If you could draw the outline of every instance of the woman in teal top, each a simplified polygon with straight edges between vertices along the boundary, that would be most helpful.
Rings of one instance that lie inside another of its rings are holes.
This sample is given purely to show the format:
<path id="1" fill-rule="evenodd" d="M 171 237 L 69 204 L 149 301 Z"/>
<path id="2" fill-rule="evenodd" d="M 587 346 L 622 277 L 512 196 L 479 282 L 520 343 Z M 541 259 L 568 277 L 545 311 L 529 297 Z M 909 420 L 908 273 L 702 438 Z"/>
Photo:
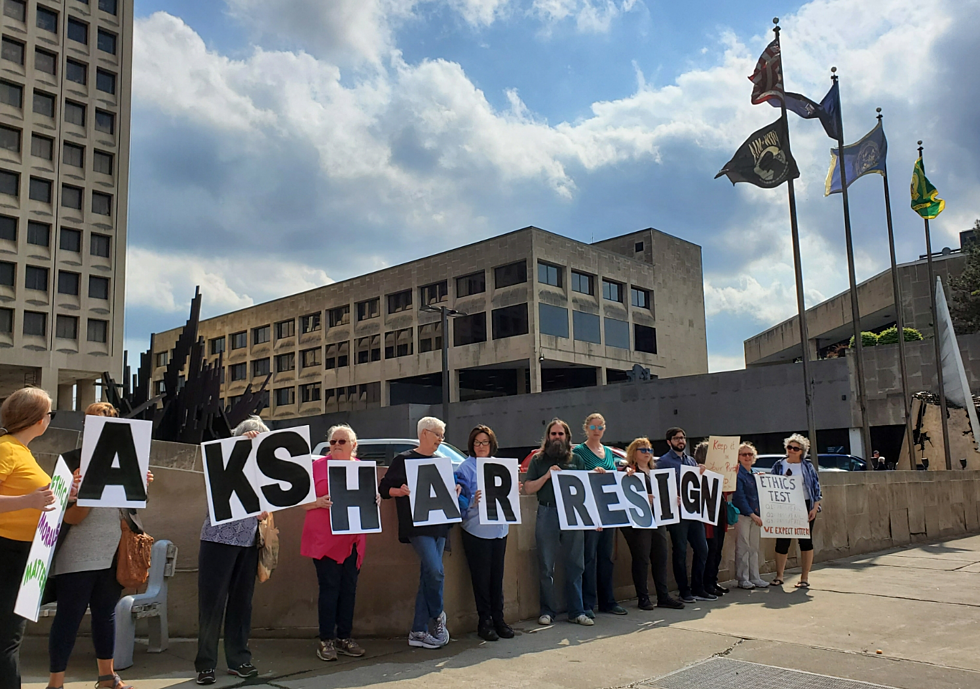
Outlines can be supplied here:
<path id="1" fill-rule="evenodd" d="M 628 612 L 616 602 L 613 587 L 613 562 L 612 557 L 617 531 L 614 527 L 585 532 L 585 571 L 583 575 L 583 601 L 586 615 L 593 617 L 597 602 L 599 611 L 625 616 Z M 601 469 L 607 471 L 616 471 L 615 456 L 609 448 L 604 446 L 601 441 L 605 430 L 605 421 L 601 414 L 593 413 L 586 418 L 583 427 L 587 441 L 574 447 L 573 452 L 582 462 L 587 470 Z"/>

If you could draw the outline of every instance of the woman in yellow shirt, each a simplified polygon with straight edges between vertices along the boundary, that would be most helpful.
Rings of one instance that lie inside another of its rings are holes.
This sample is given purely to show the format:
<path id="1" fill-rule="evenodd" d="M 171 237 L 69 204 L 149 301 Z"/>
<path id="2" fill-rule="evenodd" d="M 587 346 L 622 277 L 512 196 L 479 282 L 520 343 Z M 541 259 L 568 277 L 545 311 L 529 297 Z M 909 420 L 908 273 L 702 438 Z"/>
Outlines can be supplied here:
<path id="1" fill-rule="evenodd" d="M 20 689 L 19 649 L 27 621 L 13 612 L 30 549 L 41 513 L 54 508 L 55 498 L 50 488 L 50 477 L 39 467 L 27 445 L 46 431 L 53 415 L 50 396 L 39 388 L 25 388 L 10 395 L 0 408 L 0 529 L 0 689 Z"/>

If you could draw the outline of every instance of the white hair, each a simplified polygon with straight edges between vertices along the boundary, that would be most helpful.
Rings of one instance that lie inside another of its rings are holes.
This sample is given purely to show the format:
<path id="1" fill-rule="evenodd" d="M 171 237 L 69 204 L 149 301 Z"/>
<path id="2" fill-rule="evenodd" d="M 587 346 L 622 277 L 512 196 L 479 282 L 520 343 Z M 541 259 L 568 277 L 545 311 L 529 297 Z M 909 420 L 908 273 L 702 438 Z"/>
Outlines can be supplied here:
<path id="1" fill-rule="evenodd" d="M 446 426 L 442 420 L 434 417 L 423 417 L 418 421 L 417 428 L 417 435 L 420 439 L 424 430 L 428 430 L 432 432 L 436 432 L 444 435 Z"/>
<path id="2" fill-rule="evenodd" d="M 810 443 L 808 439 L 802 435 L 797 433 L 795 433 L 784 440 L 784 450 L 787 448 L 790 442 L 795 442 L 803 448 L 802 454 L 804 458 L 808 452 L 810 447 Z"/>
<path id="3" fill-rule="evenodd" d="M 338 431 L 342 431 L 347 433 L 349 439 L 355 444 L 357 443 L 357 436 L 352 427 L 346 424 L 338 424 L 329 428 L 326 436 L 328 441 L 333 438 L 334 433 Z"/>
<path id="4" fill-rule="evenodd" d="M 251 415 L 237 426 L 233 431 L 233 436 L 241 436 L 250 431 L 256 431 L 260 433 L 268 433 L 270 430 L 258 415 Z"/>

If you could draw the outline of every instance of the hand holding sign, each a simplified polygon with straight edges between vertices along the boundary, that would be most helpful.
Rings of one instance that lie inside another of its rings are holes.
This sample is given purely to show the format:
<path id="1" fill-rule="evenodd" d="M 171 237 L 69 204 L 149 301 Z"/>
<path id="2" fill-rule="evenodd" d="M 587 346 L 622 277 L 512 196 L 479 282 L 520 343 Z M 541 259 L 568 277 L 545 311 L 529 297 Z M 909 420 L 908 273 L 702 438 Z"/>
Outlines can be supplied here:
<path id="1" fill-rule="evenodd" d="M 81 484 L 78 490 L 77 505 L 85 507 L 145 508 L 147 481 L 151 446 L 152 422 L 148 421 L 86 415 L 81 453 Z"/>
<path id="2" fill-rule="evenodd" d="M 326 498 L 326 507 L 330 508 L 331 531 L 336 534 L 379 533 L 381 529 L 380 509 L 378 503 L 378 495 L 376 463 L 372 461 L 328 460 L 326 464 L 330 495 L 318 497 L 317 504 Z"/>
<path id="3" fill-rule="evenodd" d="M 738 450 L 740 443 L 740 436 L 710 436 L 708 440 L 708 448 L 705 460 L 705 466 L 710 470 L 722 475 L 724 480 L 722 492 L 734 492 L 736 488 L 738 467 Z"/>
<path id="4" fill-rule="evenodd" d="M 458 488 L 455 483 L 451 459 L 444 457 L 435 456 L 424 459 L 405 459 L 407 485 L 402 488 L 408 491 L 414 526 L 426 526 L 462 522 L 457 500 Z M 396 495 L 395 490 L 390 490 L 389 495 Z"/>
<path id="5" fill-rule="evenodd" d="M 479 507 L 480 524 L 521 524 L 521 518 L 518 489 L 519 462 L 515 459 L 479 458 L 477 460 L 477 489 L 473 502 Z M 480 499 L 486 496 L 486 500 Z"/>

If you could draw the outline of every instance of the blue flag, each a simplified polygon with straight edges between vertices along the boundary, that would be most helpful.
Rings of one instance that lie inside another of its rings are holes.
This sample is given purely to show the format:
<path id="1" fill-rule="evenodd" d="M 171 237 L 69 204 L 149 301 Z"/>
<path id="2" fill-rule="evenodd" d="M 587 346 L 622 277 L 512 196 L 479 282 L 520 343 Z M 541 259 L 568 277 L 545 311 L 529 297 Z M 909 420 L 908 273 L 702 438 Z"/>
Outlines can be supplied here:
<path id="1" fill-rule="evenodd" d="M 848 187 L 857 179 L 866 174 L 873 172 L 884 175 L 886 170 L 887 141 L 880 121 L 876 127 L 858 142 L 844 147 L 844 164 Z M 838 149 L 831 149 L 831 163 L 826 182 L 825 195 L 842 192 L 840 173 Z"/>
<path id="2" fill-rule="evenodd" d="M 834 140 L 838 139 L 838 133 L 837 118 L 840 107 L 839 88 L 836 81 L 819 104 L 799 93 L 789 92 L 784 93 L 786 109 L 795 113 L 805 119 L 819 118 L 828 136 Z M 779 107 L 779 99 L 777 97 L 768 101 L 772 107 Z"/>

